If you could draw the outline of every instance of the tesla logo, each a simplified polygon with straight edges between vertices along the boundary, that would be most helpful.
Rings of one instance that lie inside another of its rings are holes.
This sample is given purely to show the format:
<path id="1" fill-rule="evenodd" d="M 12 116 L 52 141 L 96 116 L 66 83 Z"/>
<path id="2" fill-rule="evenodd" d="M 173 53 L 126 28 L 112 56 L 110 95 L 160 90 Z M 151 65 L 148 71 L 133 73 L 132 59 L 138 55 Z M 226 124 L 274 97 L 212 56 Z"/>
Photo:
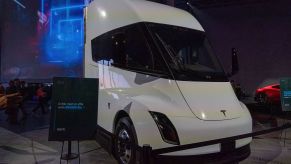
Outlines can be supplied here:
<path id="1" fill-rule="evenodd" d="M 226 118 L 226 110 L 220 110 L 220 113 L 221 111 Z"/>

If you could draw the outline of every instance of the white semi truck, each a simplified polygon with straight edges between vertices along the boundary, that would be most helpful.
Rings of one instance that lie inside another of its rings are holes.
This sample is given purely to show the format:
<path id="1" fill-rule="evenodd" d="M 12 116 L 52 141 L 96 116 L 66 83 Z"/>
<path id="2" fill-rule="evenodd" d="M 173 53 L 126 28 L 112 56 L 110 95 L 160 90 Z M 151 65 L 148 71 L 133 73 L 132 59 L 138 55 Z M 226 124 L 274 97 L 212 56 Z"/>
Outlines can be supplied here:
<path id="1" fill-rule="evenodd" d="M 252 119 L 246 106 L 238 100 L 235 94 L 226 74 L 221 66 L 206 37 L 204 30 L 197 20 L 188 12 L 175 8 L 157 3 L 139 0 L 94 0 L 85 10 L 85 42 L 84 76 L 90 78 L 99 78 L 99 95 L 97 131 L 97 141 L 111 153 L 115 156 L 119 163 L 126 164 L 136 163 L 139 159 L 137 146 L 150 145 L 152 150 L 234 136 L 252 132 Z M 223 145 L 217 144 L 159 155 L 159 160 L 166 159 L 201 157 L 210 157 L 216 163 L 221 155 L 225 155 L 224 162 L 241 160 L 249 156 L 251 138 L 244 138 L 232 142 L 233 151 L 228 156 L 223 151 Z"/>

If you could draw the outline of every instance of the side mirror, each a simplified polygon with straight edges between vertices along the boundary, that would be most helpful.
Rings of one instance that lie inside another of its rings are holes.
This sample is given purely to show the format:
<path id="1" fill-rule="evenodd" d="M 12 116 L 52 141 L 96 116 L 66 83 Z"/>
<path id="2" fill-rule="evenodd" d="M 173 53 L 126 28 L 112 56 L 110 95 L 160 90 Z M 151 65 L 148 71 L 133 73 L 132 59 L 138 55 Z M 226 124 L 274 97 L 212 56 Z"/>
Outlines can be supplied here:
<path id="1" fill-rule="evenodd" d="M 232 49 L 232 66 L 231 75 L 234 75 L 238 73 L 239 69 L 238 57 L 237 53 L 237 49 L 233 48 Z"/>

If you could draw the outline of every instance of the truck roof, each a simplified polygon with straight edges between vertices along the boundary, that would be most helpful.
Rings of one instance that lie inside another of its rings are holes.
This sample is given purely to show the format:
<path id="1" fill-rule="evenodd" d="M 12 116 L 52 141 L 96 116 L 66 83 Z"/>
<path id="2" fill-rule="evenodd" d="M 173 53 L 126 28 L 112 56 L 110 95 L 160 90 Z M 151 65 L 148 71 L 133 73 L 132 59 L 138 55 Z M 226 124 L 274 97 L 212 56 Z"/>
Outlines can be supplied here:
<path id="1" fill-rule="evenodd" d="M 95 0 L 88 6 L 86 24 L 87 35 L 87 39 L 90 40 L 98 36 L 114 29 L 135 23 L 142 22 L 150 22 L 164 24 L 179 26 L 193 29 L 197 30 L 204 31 L 202 27 L 198 21 L 189 13 L 183 10 L 157 3 L 143 0 Z"/>

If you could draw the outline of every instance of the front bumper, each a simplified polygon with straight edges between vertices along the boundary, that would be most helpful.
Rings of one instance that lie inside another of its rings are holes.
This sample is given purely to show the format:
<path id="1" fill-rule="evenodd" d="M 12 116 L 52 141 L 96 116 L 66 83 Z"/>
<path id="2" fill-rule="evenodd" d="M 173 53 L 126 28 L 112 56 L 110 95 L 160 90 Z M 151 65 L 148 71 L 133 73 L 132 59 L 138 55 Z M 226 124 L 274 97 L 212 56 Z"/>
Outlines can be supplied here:
<path id="1" fill-rule="evenodd" d="M 249 144 L 242 147 L 238 148 L 233 151 L 229 152 L 223 152 L 208 154 L 203 155 L 185 156 L 181 156 L 163 155 L 159 155 L 154 158 L 154 163 L 158 164 L 162 163 L 173 164 L 184 162 L 185 163 L 189 163 L 210 164 L 208 163 L 222 164 L 233 163 L 241 161 L 247 158 L 250 154 L 250 146 Z"/>

